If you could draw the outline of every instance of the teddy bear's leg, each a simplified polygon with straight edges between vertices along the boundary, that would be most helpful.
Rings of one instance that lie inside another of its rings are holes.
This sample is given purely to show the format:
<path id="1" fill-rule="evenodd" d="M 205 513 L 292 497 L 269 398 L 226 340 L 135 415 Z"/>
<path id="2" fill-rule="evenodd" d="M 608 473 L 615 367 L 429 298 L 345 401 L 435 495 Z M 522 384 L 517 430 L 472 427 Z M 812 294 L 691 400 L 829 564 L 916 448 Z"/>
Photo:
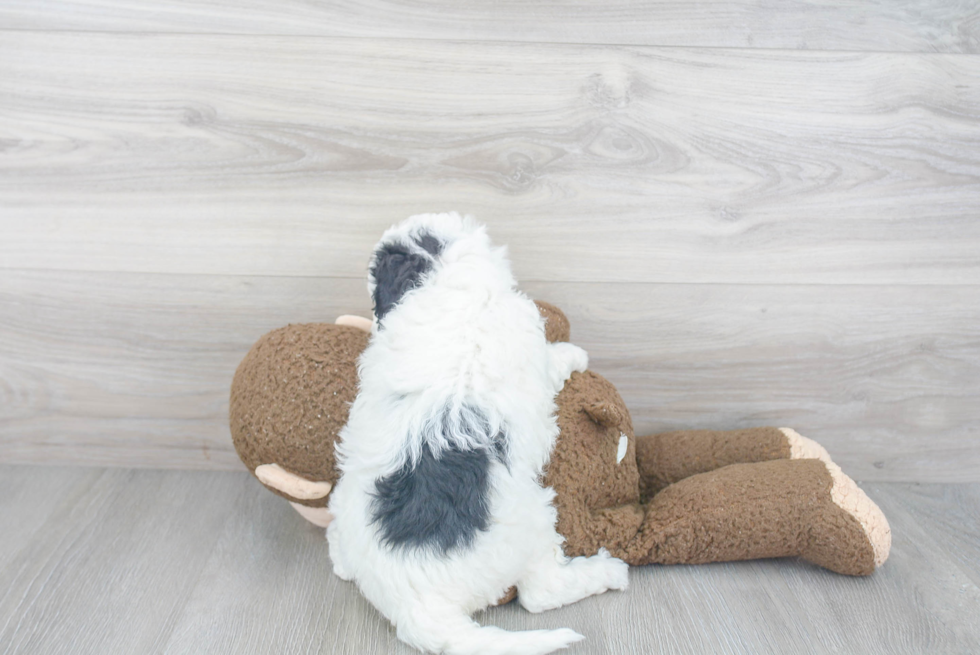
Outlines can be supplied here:
<path id="1" fill-rule="evenodd" d="M 836 465 L 817 459 L 784 459 L 750 464 L 734 464 L 686 478 L 662 490 L 648 503 L 643 524 L 635 539 L 621 550 L 613 548 L 612 554 L 632 564 L 663 563 L 697 563 L 797 556 L 839 573 L 854 575 L 869 575 L 888 557 L 891 538 L 888 523 L 879 509 Z"/>
<path id="2" fill-rule="evenodd" d="M 641 499 L 645 501 L 667 486 L 693 475 L 710 471 L 732 464 L 749 463 L 786 459 L 819 459 L 828 463 L 832 461 L 824 447 L 788 428 L 761 427 L 728 431 L 696 430 L 670 432 L 636 438 L 636 455 L 640 478 Z"/>

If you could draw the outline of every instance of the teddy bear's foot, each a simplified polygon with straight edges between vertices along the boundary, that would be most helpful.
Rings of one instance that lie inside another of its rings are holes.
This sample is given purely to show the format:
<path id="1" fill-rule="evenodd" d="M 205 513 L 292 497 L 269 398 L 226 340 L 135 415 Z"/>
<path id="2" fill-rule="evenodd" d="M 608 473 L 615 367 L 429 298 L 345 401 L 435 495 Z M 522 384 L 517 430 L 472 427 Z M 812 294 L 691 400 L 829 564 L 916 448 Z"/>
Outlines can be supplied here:
<path id="1" fill-rule="evenodd" d="M 332 513 L 325 507 L 311 507 L 290 501 L 290 505 L 304 518 L 314 525 L 321 528 L 327 528 L 333 519 Z"/>
<path id="2" fill-rule="evenodd" d="M 789 450 L 789 459 L 818 459 L 827 463 L 832 463 L 830 456 L 826 449 L 821 445 L 815 441 L 801 435 L 791 428 L 779 428 L 778 430 L 785 436 Z"/>
<path id="3" fill-rule="evenodd" d="M 878 506 L 832 461 L 824 461 L 826 471 L 832 481 L 828 499 L 812 512 L 808 524 L 808 539 L 801 555 L 804 559 L 839 573 L 851 575 L 868 575 L 883 564 L 889 554 L 891 543 L 890 525 Z"/>
<path id="4" fill-rule="evenodd" d="M 837 464 L 833 462 L 825 448 L 811 439 L 804 437 L 791 428 L 779 428 L 790 444 L 791 459 L 817 459 L 824 463 L 833 482 L 830 493 L 832 502 L 837 508 L 857 521 L 860 526 L 860 535 L 853 530 L 853 523 L 850 531 L 828 516 L 821 515 L 811 526 L 811 539 L 803 558 L 837 572 L 855 575 L 869 574 L 887 559 L 891 544 L 891 532 L 886 518 L 878 507 Z M 868 555 L 862 536 L 870 543 L 872 564 L 868 564 Z M 847 562 L 847 570 L 837 570 L 841 562 Z M 852 554 L 844 557 L 843 552 L 851 549 Z"/>
<path id="5" fill-rule="evenodd" d="M 814 457 L 734 464 L 683 479 L 655 495 L 647 505 L 643 523 L 634 540 L 620 548 L 612 548 L 613 554 L 632 564 L 686 564 L 784 557 L 800 557 L 836 572 L 851 575 L 869 575 L 886 560 L 890 544 L 890 533 L 887 522 L 877 506 L 834 464 Z"/>

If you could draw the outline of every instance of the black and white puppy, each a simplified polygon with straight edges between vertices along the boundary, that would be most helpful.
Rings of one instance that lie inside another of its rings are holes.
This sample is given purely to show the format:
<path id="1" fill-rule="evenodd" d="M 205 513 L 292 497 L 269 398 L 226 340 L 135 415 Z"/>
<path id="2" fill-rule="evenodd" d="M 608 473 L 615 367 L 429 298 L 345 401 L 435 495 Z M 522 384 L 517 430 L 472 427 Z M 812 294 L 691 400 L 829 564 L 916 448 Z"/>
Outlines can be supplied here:
<path id="1" fill-rule="evenodd" d="M 456 214 L 416 215 L 386 231 L 373 253 L 368 286 L 376 308 L 371 340 L 359 362 L 360 388 L 337 449 L 341 475 L 328 507 L 335 518 L 326 532 L 336 575 L 356 582 L 365 597 L 396 625 L 398 638 L 419 649 L 439 653 L 549 653 L 583 638 L 570 629 L 510 632 L 477 624 L 470 615 L 496 601 L 516 584 L 521 604 L 532 613 L 554 608 L 606 590 L 627 588 L 627 565 L 603 552 L 591 558 L 565 558 L 555 526 L 554 492 L 539 481 L 556 437 L 555 396 L 571 373 L 587 368 L 586 351 L 567 343 L 548 344 L 537 306 L 517 289 L 505 249 L 493 247 L 483 226 Z"/>

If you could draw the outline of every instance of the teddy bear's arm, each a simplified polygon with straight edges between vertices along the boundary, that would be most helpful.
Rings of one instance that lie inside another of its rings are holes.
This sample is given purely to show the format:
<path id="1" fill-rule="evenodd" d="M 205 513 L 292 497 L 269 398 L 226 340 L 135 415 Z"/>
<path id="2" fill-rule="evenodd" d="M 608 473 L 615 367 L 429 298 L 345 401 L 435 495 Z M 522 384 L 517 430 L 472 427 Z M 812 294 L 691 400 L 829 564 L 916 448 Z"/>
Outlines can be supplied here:
<path id="1" fill-rule="evenodd" d="M 708 472 L 731 464 L 759 462 L 786 459 L 801 459 L 812 458 L 830 461 L 829 455 L 820 445 L 788 428 L 761 427 L 729 431 L 693 430 L 655 434 L 636 438 L 637 465 L 639 470 L 641 498 L 645 501 L 667 486 L 696 474 Z"/>

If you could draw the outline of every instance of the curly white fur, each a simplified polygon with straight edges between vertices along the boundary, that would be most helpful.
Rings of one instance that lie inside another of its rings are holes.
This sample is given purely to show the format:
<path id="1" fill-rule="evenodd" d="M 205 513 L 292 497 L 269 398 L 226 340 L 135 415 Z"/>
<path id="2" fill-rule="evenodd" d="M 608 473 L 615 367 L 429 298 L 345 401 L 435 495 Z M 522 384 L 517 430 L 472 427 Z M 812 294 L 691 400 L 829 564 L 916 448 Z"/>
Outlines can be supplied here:
<path id="1" fill-rule="evenodd" d="M 454 654 L 487 653 L 548 653 L 584 638 L 570 629 L 510 632 L 477 624 L 469 615 L 496 602 L 512 585 L 518 588 L 520 603 L 532 613 L 554 608 L 606 590 L 627 588 L 627 565 L 603 552 L 591 558 L 565 558 L 555 526 L 554 491 L 541 486 L 540 477 L 557 435 L 554 398 L 572 371 L 586 369 L 588 355 L 581 349 L 568 343 L 550 344 L 545 340 L 543 322 L 534 303 L 517 290 L 504 247 L 494 249 L 483 227 L 456 214 L 417 215 L 386 231 L 378 247 L 393 243 L 424 257 L 417 244 L 420 233 L 436 237 L 443 246 L 422 280 L 373 326 L 371 340 L 359 363 L 360 387 L 337 451 L 341 476 L 328 507 L 335 518 L 326 531 L 336 575 L 356 582 L 365 596 L 396 626 L 398 638 L 421 650 Z M 488 439 L 500 429 L 506 436 L 506 458 L 492 460 L 489 470 L 489 523 L 467 545 L 450 550 L 397 548 L 386 544 L 371 513 L 378 480 L 419 459 L 424 445 L 437 456 L 448 449 L 492 449 Z M 478 406 L 491 430 L 468 429 L 465 407 Z M 441 432 L 430 428 L 448 408 L 451 426 Z M 376 281 L 372 278 L 368 290 L 374 294 Z"/>

